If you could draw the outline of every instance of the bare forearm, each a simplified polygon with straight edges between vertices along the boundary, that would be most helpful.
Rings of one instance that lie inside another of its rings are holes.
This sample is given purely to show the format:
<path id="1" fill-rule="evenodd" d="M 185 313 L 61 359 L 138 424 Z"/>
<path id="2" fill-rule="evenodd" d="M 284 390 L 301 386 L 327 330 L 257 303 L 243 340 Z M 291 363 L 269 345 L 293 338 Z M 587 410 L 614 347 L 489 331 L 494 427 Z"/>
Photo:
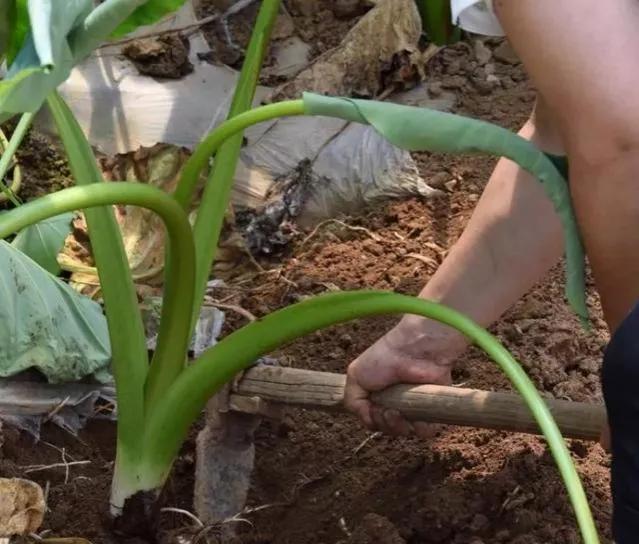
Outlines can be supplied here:
<path id="1" fill-rule="evenodd" d="M 484 326 L 491 324 L 538 281 L 560 259 L 563 249 L 561 224 L 539 182 L 512 162 L 502 159 L 498 164 L 466 228 L 439 269 L 420 294 L 424 298 L 442 302 L 466 314 Z M 530 121 L 519 133 L 545 148 L 556 152 L 559 142 L 546 131 L 540 134 Z M 406 316 L 401 325 L 431 335 L 438 327 L 434 323 Z"/>

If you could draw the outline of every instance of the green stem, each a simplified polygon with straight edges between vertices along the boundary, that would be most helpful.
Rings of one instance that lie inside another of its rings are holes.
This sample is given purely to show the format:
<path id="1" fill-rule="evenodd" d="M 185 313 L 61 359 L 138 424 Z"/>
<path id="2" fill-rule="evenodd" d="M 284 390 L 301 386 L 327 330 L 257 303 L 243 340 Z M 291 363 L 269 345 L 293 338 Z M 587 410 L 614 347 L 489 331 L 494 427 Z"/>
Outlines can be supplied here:
<path id="1" fill-rule="evenodd" d="M 450 0 L 415 0 L 422 20 L 423 26 L 430 40 L 437 45 L 446 45 L 455 41 L 459 38 L 459 30 L 453 25 L 450 4 Z"/>
<path id="2" fill-rule="evenodd" d="M 201 172 L 207 166 L 209 159 L 225 141 L 252 125 L 287 115 L 300 115 L 304 113 L 304 104 L 302 100 L 292 100 L 250 110 L 224 122 L 204 139 L 184 166 L 174 197 L 186 212 L 192 200 Z M 163 327 L 166 320 L 162 319 L 158 339 L 158 345 L 149 372 L 147 383 L 146 406 L 148 410 L 152 409 L 155 403 L 162 399 L 163 393 L 178 375 L 184 366 L 184 356 L 179 364 L 177 349 L 171 349 L 174 345 L 170 326 Z M 223 218 L 233 183 L 233 176 L 227 178 L 227 184 L 219 190 L 210 194 L 208 212 L 212 218 Z M 216 249 L 222 222 L 213 221 L 210 235 Z M 203 292 L 192 313 L 194 327 L 196 316 L 199 314 Z M 165 262 L 171 262 L 170 256 Z M 168 345 L 168 351 L 163 347 Z"/>
<path id="3" fill-rule="evenodd" d="M 511 381 L 530 409 L 545 436 L 568 490 L 586 544 L 597 544 L 598 539 L 586 497 L 562 436 L 548 408 L 519 364 L 495 337 L 463 315 L 442 305 L 416 298 L 390 293 L 366 291 L 325 295 L 288 307 L 250 324 L 230 335 L 204 353 L 196 362 L 185 370 L 167 392 L 163 402 L 149 417 L 144 440 L 145 457 L 143 465 L 147 473 L 141 480 L 161 485 L 190 426 L 198 416 L 209 398 L 241 370 L 252 364 L 261 356 L 299 337 L 322 328 L 353 319 L 382 314 L 413 314 L 436 320 L 462 332 L 493 359 Z"/>
<path id="4" fill-rule="evenodd" d="M 190 332 L 194 330 L 202 303 L 211 266 L 214 258 L 233 181 L 233 177 L 242 142 L 241 131 L 247 126 L 287 114 L 303 114 L 302 100 L 278 104 L 243 113 L 251 105 L 261 65 L 270 33 L 279 9 L 279 0 L 265 0 L 262 4 L 247 52 L 246 61 L 240 74 L 228 120 L 210 134 L 198 147 L 184 168 L 175 195 L 176 200 L 188 211 L 201 171 L 206 167 L 210 156 L 219 150 L 200 205 L 194 230 L 200 234 L 195 238 L 197 265 L 196 263 L 195 297 L 193 306 Z M 176 359 L 165 356 L 159 342 L 165 339 L 160 330 L 158 345 L 148 374 L 146 407 L 149 411 L 162 399 L 167 386 L 176 378 L 185 363 L 183 358 L 178 369 Z"/>
<path id="5" fill-rule="evenodd" d="M 118 438 L 119 450 L 133 452 L 140 450 L 139 435 L 144 423 L 144 392 L 148 369 L 148 356 L 145 331 L 138 306 L 137 295 L 132 279 L 119 227 L 111 207 L 87 209 L 85 213 L 94 258 L 98 269 L 111 341 L 112 359 L 117 388 L 120 413 L 118 428 Z M 71 172 L 78 184 L 88 185 L 87 190 L 99 188 L 103 180 L 91 148 L 75 117 L 61 97 L 55 92 L 48 97 L 49 107 L 66 151 Z"/>
<path id="6" fill-rule="evenodd" d="M 96 6 L 86 18 L 82 26 L 75 30 L 69 38 L 71 49 L 74 53 L 76 64 L 82 60 L 107 40 L 118 27 L 124 21 L 139 7 L 149 0 L 107 0 Z"/>
<path id="7" fill-rule="evenodd" d="M 182 361 L 187 350 L 188 338 L 188 320 L 191 311 L 193 295 L 193 280 L 195 259 L 191 228 L 187 216 L 174 199 L 161 190 L 152 186 L 131 182 L 111 182 L 90 186 L 82 186 L 64 189 L 22 205 L 18 208 L 0 215 L 0 239 L 38 222 L 70 211 L 118 204 L 138 206 L 151 210 L 160 216 L 167 230 L 169 246 L 175 257 L 167 271 L 167 282 L 177 285 L 186 286 L 179 297 L 167 298 L 163 309 L 176 316 L 166 333 L 180 349 L 177 361 Z M 120 398 L 129 395 L 141 395 L 140 391 L 129 390 L 126 394 L 128 369 L 115 369 L 125 371 L 123 375 L 116 375 L 121 416 L 124 408 Z M 186 342 L 181 338 L 187 338 Z"/>
<path id="8" fill-rule="evenodd" d="M 3 181 L 11 165 L 12 160 L 27 133 L 36 114 L 28 112 L 22 115 L 8 143 L 3 142 L 3 152 L 0 158 L 0 187 L 2 191 L 0 195 L 0 201 L 9 200 L 17 207 L 20 203 L 16 196 L 21 184 L 21 174 L 17 166 L 13 181 L 10 189 Z"/>
<path id="9" fill-rule="evenodd" d="M 165 299 L 163 314 L 173 315 L 173 320 L 162 319 L 163 335 L 174 343 L 165 352 L 173 355 L 180 369 L 188 346 L 189 332 L 189 322 L 193 300 L 193 283 L 195 256 L 191 227 L 187 216 L 174 199 L 158 188 L 138 183 L 113 182 L 65 189 L 30 202 L 0 216 L 0 239 L 26 227 L 54 216 L 74 210 L 121 204 L 144 207 L 158 214 L 164 222 L 168 236 L 168 244 L 175 257 L 167 267 L 166 276 L 167 282 L 173 285 L 184 286 L 180 295 Z M 119 411 L 119 426 L 139 421 L 138 414 L 131 414 L 128 410 L 139 409 L 143 398 L 143 390 L 130 380 L 129 368 L 124 365 L 114 365 Z M 120 482 L 135 482 L 141 455 L 141 442 L 139 438 L 143 430 L 143 419 L 136 430 L 137 441 L 118 441 L 115 489 L 126 494 L 126 490 Z"/>
<path id="10" fill-rule="evenodd" d="M 223 225 L 224 212 L 229 200 L 233 179 L 243 140 L 242 133 L 237 133 L 227 139 L 220 147 L 202 197 L 194 228 L 197 261 L 195 287 L 195 302 L 193 310 L 192 331 L 197 320 L 208 280 L 217 249 L 219 234 Z M 229 113 L 229 118 L 237 116 L 251 107 L 261 67 L 267 48 L 271 32 L 279 11 L 280 0 L 263 0 L 254 26 L 243 67 L 239 77 Z"/>
<path id="11" fill-rule="evenodd" d="M 210 158 L 214 156 L 225 141 L 235 135 L 254 125 L 281 117 L 304 115 L 304 101 L 299 99 L 275 103 L 255 108 L 240 114 L 224 122 L 206 136 L 198 145 L 183 167 L 174 195 L 177 200 L 186 211 L 192 203 L 196 187 L 202 172 L 208 165 Z M 212 212 L 217 215 L 219 209 Z M 224 213 L 224 207 L 220 212 Z"/>

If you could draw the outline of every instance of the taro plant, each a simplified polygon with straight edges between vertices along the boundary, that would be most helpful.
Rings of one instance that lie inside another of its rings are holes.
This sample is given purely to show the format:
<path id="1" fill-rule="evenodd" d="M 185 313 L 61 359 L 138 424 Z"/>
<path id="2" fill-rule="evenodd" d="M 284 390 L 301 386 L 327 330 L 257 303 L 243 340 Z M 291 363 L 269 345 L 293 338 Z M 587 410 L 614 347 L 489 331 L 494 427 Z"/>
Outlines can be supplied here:
<path id="1" fill-rule="evenodd" d="M 585 542 L 599 542 L 585 495 L 567 449 L 547 407 L 518 363 L 489 333 L 455 311 L 435 303 L 392 293 L 367 291 L 325 295 L 285 308 L 232 333 L 191 363 L 187 363 L 188 346 L 201 305 L 230 195 L 234 171 L 242 142 L 242 131 L 251 125 L 287 115 L 322 115 L 370 125 L 397 146 L 410 150 L 428 150 L 438 152 L 481 152 L 511 158 L 540 179 L 561 217 L 565 232 L 568 268 L 567 297 L 574 309 L 585 319 L 583 255 L 565 181 L 555 166 L 555 160 L 508 130 L 483 122 L 446 113 L 386 103 L 306 94 L 300 99 L 250 109 L 262 61 L 279 6 L 279 0 L 262 1 L 227 121 L 204 138 L 185 165 L 174 195 L 143 184 L 124 182 L 104 183 L 89 144 L 68 106 L 55 91 L 73 64 L 118 29 L 129 30 L 177 6 L 180 2 L 107 0 L 94 9 L 79 0 L 53 10 L 54 1 L 28 0 L 28 27 L 22 47 L 10 49 L 13 59 L 6 79 L 0 85 L 0 114 L 32 115 L 45 100 L 56 124 L 77 186 L 45 196 L 0 215 L 0 237 L 4 238 L 37 223 L 73 210 L 84 209 L 101 284 L 110 337 L 112 367 L 117 389 L 118 411 L 117 450 L 111 497 L 112 513 L 124 517 L 137 510 L 138 500 L 148 507 L 158 497 L 191 424 L 197 419 L 209 398 L 234 376 L 267 353 L 300 336 L 347 320 L 385 313 L 412 313 L 441 321 L 462 331 L 496 361 L 525 399 L 547 439 L 566 484 Z M 167 233 L 164 298 L 157 347 L 149 362 L 144 331 L 126 255 L 111 207 L 117 203 L 147 208 L 160 215 Z M 186 217 L 201 173 L 206 170 L 214 157 L 193 227 Z M 25 15 L 25 1 L 13 3 L 15 26 Z M 51 30 L 44 38 L 37 31 L 40 23 Z M 41 7 L 48 6 L 48 20 L 42 21 Z M 57 16 L 69 9 L 74 17 Z M 15 141 L 2 158 L 17 147 Z M 35 90 L 26 81 L 39 84 Z"/>

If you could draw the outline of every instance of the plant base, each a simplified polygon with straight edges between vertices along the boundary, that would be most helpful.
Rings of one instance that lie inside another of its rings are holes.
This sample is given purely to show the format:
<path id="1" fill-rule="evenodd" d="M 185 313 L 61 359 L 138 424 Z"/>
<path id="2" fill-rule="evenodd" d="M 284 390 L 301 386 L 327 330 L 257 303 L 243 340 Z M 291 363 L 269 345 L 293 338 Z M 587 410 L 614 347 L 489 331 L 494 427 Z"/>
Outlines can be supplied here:
<path id="1" fill-rule="evenodd" d="M 112 529 L 117 535 L 125 537 L 136 537 L 141 538 L 148 542 L 156 542 L 158 524 L 161 500 L 161 494 L 156 491 L 140 491 L 128 498 L 125 502 L 120 514 L 112 518 Z"/>

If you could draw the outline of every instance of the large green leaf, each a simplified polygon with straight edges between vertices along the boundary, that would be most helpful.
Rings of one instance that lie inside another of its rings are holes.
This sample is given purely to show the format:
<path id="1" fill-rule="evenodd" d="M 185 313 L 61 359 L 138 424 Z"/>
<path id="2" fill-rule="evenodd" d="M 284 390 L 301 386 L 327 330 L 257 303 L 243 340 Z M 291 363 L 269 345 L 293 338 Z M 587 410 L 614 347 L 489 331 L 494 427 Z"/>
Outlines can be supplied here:
<path id="1" fill-rule="evenodd" d="M 28 7 L 31 26 L 23 45 L 13 61 L 4 80 L 0 82 L 0 121 L 16 113 L 37 111 L 48 94 L 67 78 L 76 60 L 69 43 L 69 37 L 72 31 L 82 23 L 92 8 L 92 0 L 64 0 L 64 7 L 60 7 L 54 0 L 28 0 Z"/>
<path id="2" fill-rule="evenodd" d="M 45 98 L 67 78 L 74 65 L 81 61 L 114 33 L 119 34 L 133 30 L 139 25 L 152 23 L 181 6 L 185 0 L 105 0 L 93 9 L 94 2 L 89 0 L 0 0 L 0 9 L 4 6 L 16 23 L 9 24 L 10 34 L 5 33 L 10 67 L 6 76 L 0 83 L 0 122 L 18 113 L 35 112 L 40 108 Z M 2 47 L 0 42 L 0 59 L 2 55 Z M 0 40 L 3 34 L 0 26 Z"/>
<path id="3" fill-rule="evenodd" d="M 70 287 L 46 271 L 16 248 L 4 241 L 0 241 L 0 294 L 2 301 L 0 305 L 0 376 L 11 376 L 30 368 L 37 368 L 52 382 L 74 381 L 96 373 L 99 378 L 106 379 L 110 358 L 110 346 L 106 321 L 99 305 L 76 292 Z"/>
<path id="4" fill-rule="evenodd" d="M 33 225 L 19 232 L 12 242 L 12 246 L 19 250 L 29 257 L 50 273 L 56 275 L 61 271 L 57 261 L 57 256 L 62 248 L 66 238 L 71 230 L 71 223 L 74 213 L 66 213 Z"/>
<path id="5" fill-rule="evenodd" d="M 154 24 L 165 16 L 179 9 L 185 2 L 185 0 L 150 0 L 135 10 L 116 30 L 113 35 L 115 38 L 129 33 L 141 26 Z"/>
<path id="6" fill-rule="evenodd" d="M 412 151 L 423 150 L 445 153 L 473 153 L 482 152 L 509 158 L 540 180 L 546 193 L 553 203 L 563 225 L 566 250 L 567 272 L 566 296 L 574 311 L 586 322 L 588 315 L 585 296 L 585 274 L 584 253 L 571 201 L 568 185 L 551 159 L 531 143 L 508 130 L 493 124 L 444 112 L 383 102 L 330 97 L 305 93 L 304 98 L 305 109 L 308 114 L 329 116 L 372 125 L 378 132 L 398 147 Z"/>

